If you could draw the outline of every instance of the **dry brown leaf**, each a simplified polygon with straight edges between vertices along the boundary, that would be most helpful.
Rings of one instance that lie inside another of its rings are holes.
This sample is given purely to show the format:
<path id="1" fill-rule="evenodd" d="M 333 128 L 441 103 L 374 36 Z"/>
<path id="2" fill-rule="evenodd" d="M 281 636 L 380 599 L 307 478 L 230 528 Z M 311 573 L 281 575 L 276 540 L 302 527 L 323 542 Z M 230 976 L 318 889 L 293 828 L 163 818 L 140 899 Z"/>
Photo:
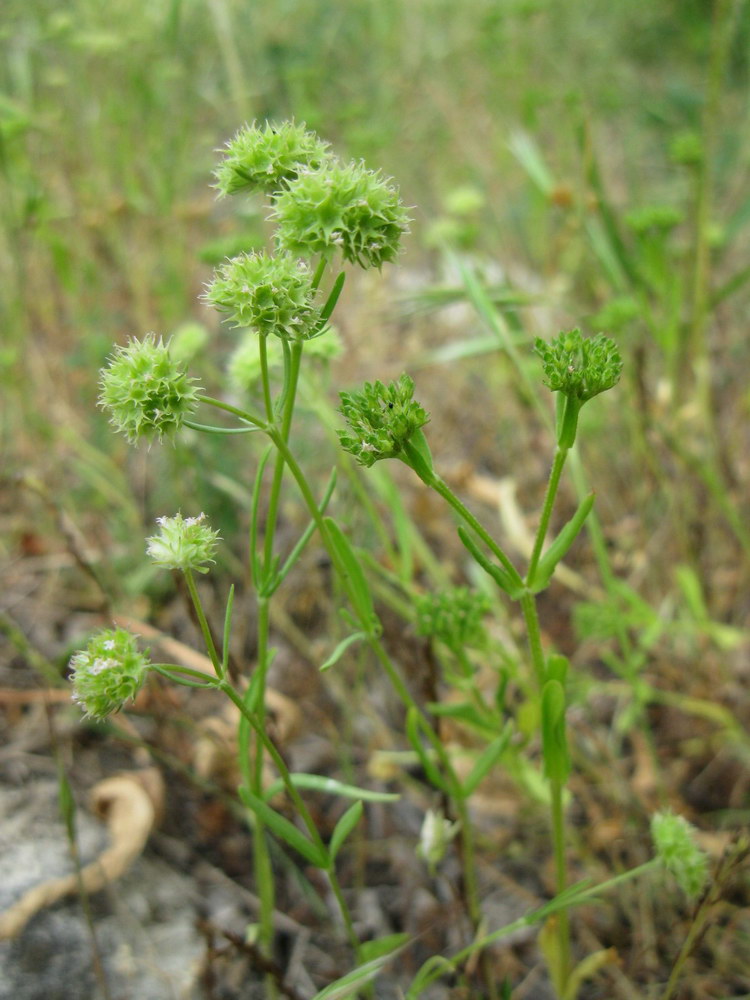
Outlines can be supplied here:
<path id="1" fill-rule="evenodd" d="M 110 845 L 96 860 L 82 868 L 80 872 L 81 884 L 87 893 L 95 893 L 121 876 L 141 853 L 162 811 L 164 794 L 163 780 L 155 768 L 107 778 L 93 788 L 90 796 L 91 808 L 106 821 L 111 841 Z M 79 891 L 79 875 L 74 874 L 50 880 L 29 890 L 11 907 L 0 915 L 0 940 L 16 937 L 36 913 L 63 898 Z"/>

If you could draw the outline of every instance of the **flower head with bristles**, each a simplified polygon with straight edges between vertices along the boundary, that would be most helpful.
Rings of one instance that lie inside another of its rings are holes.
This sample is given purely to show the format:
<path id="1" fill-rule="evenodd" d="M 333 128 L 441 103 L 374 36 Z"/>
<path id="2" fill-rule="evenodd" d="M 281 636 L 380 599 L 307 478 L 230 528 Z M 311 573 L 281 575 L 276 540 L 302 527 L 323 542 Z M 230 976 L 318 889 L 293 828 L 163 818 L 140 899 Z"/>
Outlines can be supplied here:
<path id="1" fill-rule="evenodd" d="M 147 554 L 157 565 L 163 568 L 204 573 L 208 572 L 207 563 L 215 562 L 214 555 L 220 536 L 205 523 L 206 515 L 202 513 L 195 517 L 183 518 L 179 512 L 173 517 L 161 517 L 157 519 L 160 533 L 147 539 Z"/>
<path id="2" fill-rule="evenodd" d="M 168 344 L 164 344 L 161 338 L 157 341 L 154 334 L 149 334 L 142 340 L 131 339 L 126 347 L 117 347 L 108 364 L 101 372 L 99 404 L 110 413 L 110 422 L 130 440 L 161 438 L 174 434 L 197 405 L 199 388 L 181 365 L 171 357 Z"/>
<path id="3" fill-rule="evenodd" d="M 70 662 L 72 670 L 70 678 L 73 688 L 72 699 L 83 708 L 87 716 L 100 720 L 120 710 L 126 701 L 134 699 L 144 682 L 149 665 L 147 654 L 140 653 L 136 644 L 136 637 L 123 629 L 117 628 L 104 631 L 93 637 L 85 648 L 74 654 Z"/>
<path id="4" fill-rule="evenodd" d="M 360 464 L 370 468 L 377 460 L 398 457 L 406 444 L 415 433 L 428 422 L 429 416 L 419 403 L 413 399 L 414 381 L 405 373 L 398 380 L 386 385 L 379 381 L 365 384 L 360 392 L 350 393 L 340 392 L 341 403 L 340 410 L 348 425 L 349 432 L 339 431 L 338 435 L 343 448 L 354 456 Z"/>
<path id="5" fill-rule="evenodd" d="M 292 122 L 285 122 L 278 125 L 267 123 L 262 126 L 246 125 L 227 143 L 223 153 L 224 157 L 215 172 L 216 186 L 222 196 L 245 190 L 250 191 L 259 190 L 271 193 L 278 191 L 285 183 L 297 177 L 301 170 L 318 169 L 330 156 L 327 143 L 319 139 L 315 133 L 306 130 L 303 124 L 298 125 Z"/>
<path id="6" fill-rule="evenodd" d="M 272 216 L 277 224 L 277 242 L 280 247 L 296 255 L 306 256 L 329 255 L 340 249 L 344 259 L 365 268 L 378 267 L 397 258 L 402 237 L 407 230 L 409 219 L 399 197 L 398 190 L 377 172 L 369 170 L 361 163 L 328 161 L 317 170 L 303 171 L 275 198 Z"/>
<path id="7" fill-rule="evenodd" d="M 270 256 L 263 252 L 243 254 L 229 261 L 218 269 L 204 296 L 205 300 L 218 309 L 227 313 L 235 326 L 248 328 L 263 336 L 273 334 L 282 339 L 302 340 L 316 333 L 319 326 L 319 312 L 313 304 L 314 293 L 310 273 L 304 264 L 299 263 L 288 254 Z"/>
<path id="8" fill-rule="evenodd" d="M 535 342 L 535 351 L 541 357 L 544 370 L 544 382 L 550 389 L 584 402 L 615 385 L 619 380 L 623 365 L 619 352 L 613 340 L 601 333 L 591 338 L 584 338 L 578 328 L 558 336 L 548 343 L 538 337 Z"/>
<path id="9" fill-rule="evenodd" d="M 695 841 L 695 828 L 681 816 L 668 812 L 660 812 L 653 816 L 651 822 L 651 833 L 657 855 L 664 865 L 669 870 L 688 897 L 693 898 L 698 896 L 706 883 L 707 875 L 707 857 Z"/>

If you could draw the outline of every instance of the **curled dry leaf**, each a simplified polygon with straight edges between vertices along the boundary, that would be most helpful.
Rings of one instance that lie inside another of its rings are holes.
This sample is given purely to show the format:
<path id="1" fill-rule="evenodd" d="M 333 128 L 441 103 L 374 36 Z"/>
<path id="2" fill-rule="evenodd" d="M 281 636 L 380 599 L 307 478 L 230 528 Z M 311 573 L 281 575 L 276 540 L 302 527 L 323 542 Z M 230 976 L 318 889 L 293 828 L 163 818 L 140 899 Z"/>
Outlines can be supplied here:
<path id="1" fill-rule="evenodd" d="M 163 808 L 164 788 L 160 774 L 154 768 L 105 779 L 93 788 L 90 798 L 92 809 L 106 821 L 111 841 L 110 846 L 95 860 L 80 870 L 80 881 L 86 893 L 93 893 L 119 878 L 140 854 L 160 816 Z M 16 937 L 36 913 L 63 898 L 79 891 L 79 879 L 75 872 L 67 876 L 50 880 L 29 890 L 11 907 L 0 915 L 0 940 Z"/>

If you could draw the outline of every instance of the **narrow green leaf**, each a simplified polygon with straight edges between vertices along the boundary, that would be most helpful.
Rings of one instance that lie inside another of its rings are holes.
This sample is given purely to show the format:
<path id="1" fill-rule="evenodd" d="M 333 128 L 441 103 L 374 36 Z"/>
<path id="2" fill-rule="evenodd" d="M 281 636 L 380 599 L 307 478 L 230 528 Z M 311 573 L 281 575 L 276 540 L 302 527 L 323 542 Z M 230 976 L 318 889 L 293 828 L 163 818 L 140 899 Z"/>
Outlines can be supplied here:
<path id="1" fill-rule="evenodd" d="M 323 327 L 332 314 L 335 308 L 342 290 L 346 276 L 345 272 L 340 272 L 335 280 L 327 300 L 320 313 L 321 324 Z"/>
<path id="2" fill-rule="evenodd" d="M 289 775 L 293 785 L 298 788 L 336 795 L 346 798 L 353 798 L 365 801 L 382 802 L 399 801 L 400 795 L 396 793 L 381 792 L 365 789 L 344 783 L 332 778 L 319 775 L 300 772 L 294 772 Z M 284 785 L 281 779 L 277 779 L 264 791 L 264 800 L 269 801 L 278 793 L 283 790 Z"/>
<path id="3" fill-rule="evenodd" d="M 363 960 L 369 962 L 390 954 L 407 943 L 409 939 L 409 934 L 403 932 L 390 934 L 361 944 L 360 949 L 360 953 Z"/>
<path id="4" fill-rule="evenodd" d="M 432 455 L 424 432 L 420 428 L 412 434 L 399 457 L 412 468 L 422 481 L 429 485 L 434 475 Z"/>
<path id="5" fill-rule="evenodd" d="M 73 844 L 75 837 L 75 825 L 76 807 L 70 784 L 60 759 L 58 757 L 58 775 L 59 807 L 60 813 L 66 828 L 68 840 Z"/>
<path id="6" fill-rule="evenodd" d="M 332 653 L 320 667 L 320 671 L 323 672 L 335 665 L 350 646 L 355 643 L 364 640 L 368 639 L 368 634 L 362 631 L 358 631 L 348 636 L 340 641 Z"/>
<path id="7" fill-rule="evenodd" d="M 433 786 L 442 791 L 447 791 L 445 783 L 440 773 L 423 744 L 420 735 L 420 723 L 419 714 L 416 708 L 412 707 L 407 711 L 406 722 L 406 735 L 411 745 L 417 754 L 424 770 Z"/>
<path id="8" fill-rule="evenodd" d="M 362 964 L 315 995 L 314 1000 L 345 1000 L 360 993 L 363 984 L 375 978 L 390 960 L 393 955 L 389 954 Z"/>
<path id="9" fill-rule="evenodd" d="M 377 621 L 369 588 L 360 564 L 350 543 L 335 521 L 331 517 L 326 517 L 325 522 L 331 543 L 335 551 L 338 563 L 338 567 L 343 576 L 343 581 L 347 589 L 349 598 L 360 620 L 361 625 L 367 634 L 371 633 L 373 626 Z"/>
<path id="10" fill-rule="evenodd" d="M 547 587 L 557 565 L 567 553 L 580 532 L 593 506 L 595 497 L 594 493 L 590 493 L 580 504 L 572 518 L 566 523 L 540 560 L 532 577 L 528 582 L 529 589 L 535 594 Z"/>
<path id="11" fill-rule="evenodd" d="M 328 851 L 331 865 L 333 864 L 338 853 L 341 847 L 360 820 L 363 810 L 363 806 L 361 801 L 357 801 L 347 810 L 344 813 L 337 822 L 330 840 Z"/>
<path id="12" fill-rule="evenodd" d="M 488 745 L 477 759 L 470 773 L 461 786 L 464 797 L 468 798 L 496 764 L 506 749 L 510 740 L 513 728 L 507 724 L 502 733 Z"/>
<path id="13" fill-rule="evenodd" d="M 428 711 L 435 716 L 452 718 L 462 722 L 473 729 L 491 737 L 497 732 L 497 716 L 490 711 L 480 712 L 479 708 L 473 703 L 468 701 L 460 702 L 430 702 L 427 706 Z"/>
<path id="14" fill-rule="evenodd" d="M 457 530 L 461 541 L 481 568 L 492 577 L 501 589 L 512 598 L 516 599 L 521 595 L 522 589 L 515 584 L 505 570 L 494 563 L 484 554 L 470 535 L 463 526 L 459 526 Z"/>
<path id="15" fill-rule="evenodd" d="M 231 631 L 231 623 L 235 589 L 234 584 L 232 584 L 229 591 L 225 615 L 222 648 L 222 676 L 226 675 L 228 669 L 229 653 L 229 643 Z"/>
<path id="16" fill-rule="evenodd" d="M 329 859 L 326 851 L 311 841 L 287 819 L 275 811 L 264 801 L 251 793 L 247 788 L 241 787 L 239 791 L 243 803 L 256 814 L 263 824 L 269 828 L 278 838 L 286 843 L 307 859 L 312 864 L 321 869 L 327 869 L 329 865 Z"/>

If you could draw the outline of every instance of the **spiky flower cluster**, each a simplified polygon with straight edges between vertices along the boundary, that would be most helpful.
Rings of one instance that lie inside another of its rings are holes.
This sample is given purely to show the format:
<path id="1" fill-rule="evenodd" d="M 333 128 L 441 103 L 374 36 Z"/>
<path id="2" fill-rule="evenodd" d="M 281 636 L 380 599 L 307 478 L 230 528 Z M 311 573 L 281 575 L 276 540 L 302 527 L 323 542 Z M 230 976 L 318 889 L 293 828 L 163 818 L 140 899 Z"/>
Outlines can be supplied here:
<path id="1" fill-rule="evenodd" d="M 618 349 L 612 340 L 601 333 L 591 338 L 584 338 L 578 328 L 560 335 L 548 343 L 538 337 L 535 342 L 535 352 L 541 356 L 545 375 L 544 382 L 553 391 L 558 391 L 582 403 L 600 393 L 613 387 L 619 380 L 623 365 Z"/>
<path id="2" fill-rule="evenodd" d="M 429 593 L 417 596 L 415 603 L 417 615 L 416 630 L 419 635 L 441 639 L 449 648 L 457 650 L 475 643 L 482 634 L 481 620 L 489 609 L 489 602 L 485 595 L 465 587 L 457 587 L 437 593 Z"/>
<path id="3" fill-rule="evenodd" d="M 223 160 L 215 171 L 216 187 L 223 196 L 246 190 L 260 190 L 270 193 L 278 191 L 284 183 L 293 179 L 304 169 L 317 169 L 329 158 L 328 143 L 320 140 L 316 134 L 305 130 L 305 125 L 285 122 L 279 125 L 266 124 L 262 127 L 245 125 L 226 145 Z"/>
<path id="4" fill-rule="evenodd" d="M 377 172 L 369 170 L 361 163 L 342 164 L 336 161 L 329 161 L 316 170 L 301 172 L 275 199 L 273 213 L 277 223 L 277 242 L 280 247 L 293 253 L 305 256 L 328 255 L 339 249 L 345 260 L 365 268 L 378 267 L 397 258 L 401 239 L 408 226 L 408 216 L 400 200 L 398 191 Z"/>
<path id="5" fill-rule="evenodd" d="M 91 639 L 85 649 L 78 652 L 71 658 L 70 665 L 72 672 L 70 678 L 73 688 L 72 700 L 83 708 L 87 716 L 97 719 L 103 719 L 121 709 L 125 702 L 134 698 L 142 686 L 149 666 L 147 654 L 141 654 L 137 648 L 135 636 L 123 629 L 118 628 L 103 631 Z"/>
<path id="6" fill-rule="evenodd" d="M 172 359 L 168 347 L 161 338 L 157 341 L 153 333 L 140 340 L 132 339 L 126 347 L 117 347 L 106 368 L 101 370 L 99 405 L 109 411 L 111 423 L 131 440 L 161 438 L 175 433 L 197 405 L 199 388 L 180 365 Z"/>
<path id="7" fill-rule="evenodd" d="M 179 512 L 173 517 L 161 517 L 157 519 L 160 534 L 147 538 L 147 555 L 158 565 L 164 568 L 204 573 L 208 572 L 207 563 L 215 562 L 214 555 L 220 535 L 205 523 L 205 513 L 184 519 Z"/>
<path id="8" fill-rule="evenodd" d="M 414 381 L 405 373 L 396 381 L 386 385 L 379 381 L 364 384 L 362 391 L 353 393 L 340 393 L 341 402 L 340 411 L 347 422 L 350 433 L 339 431 L 338 435 L 343 448 L 354 456 L 361 465 L 369 467 L 381 459 L 397 457 L 411 437 L 428 422 L 429 416 L 419 403 L 413 400 Z"/>
<path id="9" fill-rule="evenodd" d="M 705 884 L 707 877 L 707 857 L 695 841 L 695 830 L 687 820 L 670 812 L 663 812 L 654 814 L 651 821 L 651 833 L 657 855 L 665 866 L 674 876 L 680 886 L 689 898 L 694 898 L 699 895 Z"/>
<path id="10" fill-rule="evenodd" d="M 275 257 L 260 252 L 240 255 L 219 268 L 212 282 L 208 285 L 204 298 L 217 309 L 227 312 L 236 326 L 249 328 L 261 336 L 274 334 L 282 339 L 305 339 L 315 333 L 319 323 L 319 312 L 313 305 L 314 293 L 310 274 L 307 268 L 285 253 Z"/>

